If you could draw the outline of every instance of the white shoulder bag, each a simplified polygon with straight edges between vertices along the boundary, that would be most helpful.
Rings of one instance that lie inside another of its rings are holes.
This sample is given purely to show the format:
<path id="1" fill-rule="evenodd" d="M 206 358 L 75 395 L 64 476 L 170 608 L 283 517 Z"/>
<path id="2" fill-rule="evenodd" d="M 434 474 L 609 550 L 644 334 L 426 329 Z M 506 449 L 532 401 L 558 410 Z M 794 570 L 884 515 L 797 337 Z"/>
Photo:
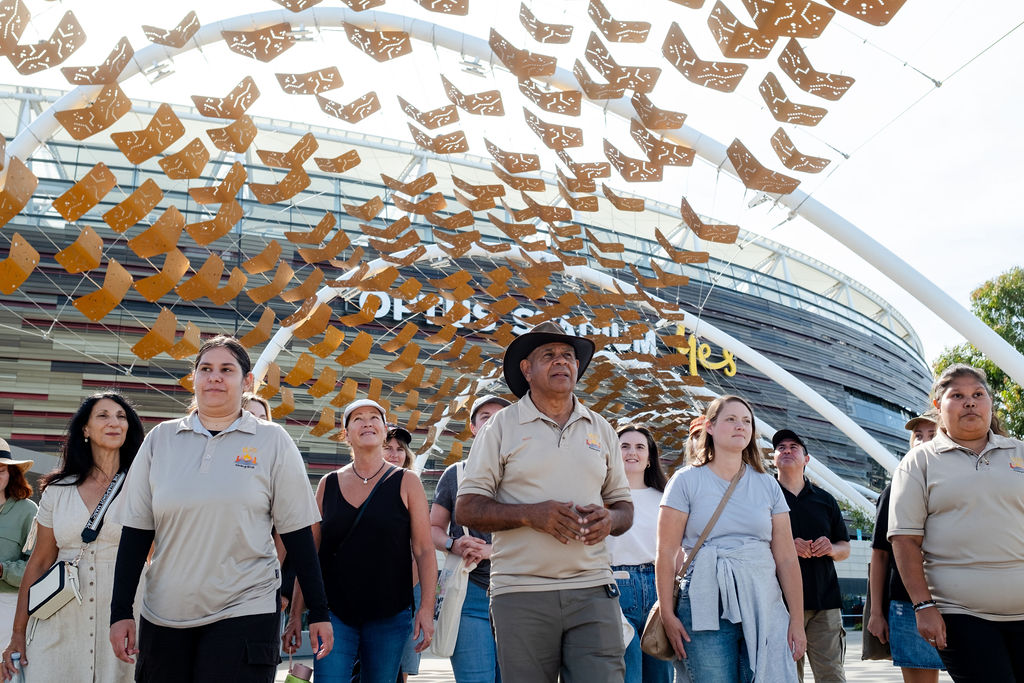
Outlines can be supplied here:
<path id="1" fill-rule="evenodd" d="M 434 633 L 430 649 L 435 656 L 450 657 L 453 653 L 457 641 L 462 608 L 468 586 L 469 575 L 478 563 L 469 563 L 455 552 L 447 552 L 443 569 L 439 573 L 434 614 Z M 465 461 L 456 464 L 457 488 L 461 483 Z M 468 530 L 463 526 L 463 534 L 469 536 Z"/>
<path id="2" fill-rule="evenodd" d="M 84 555 L 87 545 L 98 537 L 104 515 L 119 491 L 125 476 L 125 472 L 117 472 L 89 519 L 81 534 L 83 543 L 76 559 L 69 561 L 58 561 L 30 586 L 28 594 L 28 614 L 38 619 L 47 619 L 74 599 L 82 603 L 78 574 L 78 565 Z"/>

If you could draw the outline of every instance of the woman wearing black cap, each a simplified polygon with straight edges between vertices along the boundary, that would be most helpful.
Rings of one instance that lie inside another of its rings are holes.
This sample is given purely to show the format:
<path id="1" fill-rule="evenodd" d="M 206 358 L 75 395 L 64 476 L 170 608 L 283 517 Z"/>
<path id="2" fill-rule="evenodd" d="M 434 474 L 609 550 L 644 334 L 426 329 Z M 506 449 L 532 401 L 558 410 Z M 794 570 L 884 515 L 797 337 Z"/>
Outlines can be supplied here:
<path id="1" fill-rule="evenodd" d="M 395 426 L 390 426 L 384 445 L 384 459 L 394 466 L 409 470 L 413 469 L 414 457 L 410 448 L 411 440 L 411 434 L 403 428 Z"/>

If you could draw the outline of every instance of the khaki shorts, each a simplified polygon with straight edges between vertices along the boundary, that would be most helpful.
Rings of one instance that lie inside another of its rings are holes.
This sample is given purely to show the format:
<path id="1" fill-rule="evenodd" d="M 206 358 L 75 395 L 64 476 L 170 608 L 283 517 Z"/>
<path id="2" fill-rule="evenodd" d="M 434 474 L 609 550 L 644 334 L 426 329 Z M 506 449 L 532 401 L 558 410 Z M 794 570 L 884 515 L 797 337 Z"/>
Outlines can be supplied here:
<path id="1" fill-rule="evenodd" d="M 603 586 L 589 588 L 555 591 L 505 593 L 491 598 L 491 612 L 496 638 L 498 661 L 504 683 L 538 683 L 562 681 L 566 683 L 621 683 L 625 674 L 621 613 L 617 597 L 610 597 Z"/>

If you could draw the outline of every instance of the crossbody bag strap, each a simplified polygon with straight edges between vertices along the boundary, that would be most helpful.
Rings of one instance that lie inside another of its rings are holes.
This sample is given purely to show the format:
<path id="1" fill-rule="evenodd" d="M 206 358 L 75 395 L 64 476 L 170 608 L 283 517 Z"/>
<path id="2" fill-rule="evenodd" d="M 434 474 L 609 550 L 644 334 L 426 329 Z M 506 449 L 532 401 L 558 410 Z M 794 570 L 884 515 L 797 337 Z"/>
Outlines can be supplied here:
<path id="1" fill-rule="evenodd" d="M 345 537 L 339 544 L 335 552 L 340 552 L 341 549 L 351 537 L 356 529 L 365 511 L 368 507 L 370 502 L 379 488 L 387 478 L 388 479 L 394 469 L 396 469 L 394 465 L 389 465 L 389 468 L 373 487 L 367 497 L 359 508 L 355 519 Z M 338 477 L 338 485 L 340 493 L 340 474 Z"/>
<path id="2" fill-rule="evenodd" d="M 458 490 L 461 486 L 461 482 L 463 477 L 466 461 L 462 461 L 456 464 L 456 476 L 457 480 L 456 499 L 458 495 Z M 469 530 L 464 526 L 460 525 L 465 536 L 469 536 Z M 452 512 L 452 518 L 454 518 L 454 509 Z"/>
<path id="3" fill-rule="evenodd" d="M 681 569 L 676 576 L 677 580 L 682 579 L 685 575 L 688 568 L 692 563 L 697 553 L 704 543 L 707 537 L 719 518 L 738 483 L 744 474 L 746 467 L 745 462 L 731 480 L 729 485 L 721 500 L 709 521 L 700 535 L 693 549 L 689 554 Z"/>
<path id="4" fill-rule="evenodd" d="M 126 475 L 125 471 L 120 471 L 115 474 L 93 512 L 90 516 L 85 527 L 81 533 L 81 537 L 84 544 L 90 543 L 96 540 L 102 527 L 103 519 L 111 504 L 120 491 Z"/>

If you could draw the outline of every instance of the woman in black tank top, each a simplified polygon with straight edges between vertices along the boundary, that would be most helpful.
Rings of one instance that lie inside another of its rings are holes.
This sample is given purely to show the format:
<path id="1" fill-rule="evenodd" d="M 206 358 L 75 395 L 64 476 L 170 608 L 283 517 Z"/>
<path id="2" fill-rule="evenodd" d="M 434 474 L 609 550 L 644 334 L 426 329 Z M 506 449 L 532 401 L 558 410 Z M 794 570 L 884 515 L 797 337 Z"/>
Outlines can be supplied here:
<path id="1" fill-rule="evenodd" d="M 394 683 L 398 674 L 403 648 L 410 635 L 423 638 L 416 651 L 426 649 L 432 639 L 434 598 L 437 570 L 430 534 L 427 500 L 422 484 L 416 474 L 391 466 L 384 460 L 383 445 L 387 431 L 385 411 L 375 402 L 364 398 L 347 406 L 343 418 L 347 442 L 352 449 L 353 463 L 323 477 L 315 494 L 323 521 L 314 529 L 334 633 L 334 648 L 328 656 L 314 662 L 314 677 L 318 682 L 349 681 L 355 660 L 360 662 L 362 683 Z M 302 606 L 301 594 L 297 590 L 291 616 L 285 635 L 286 642 L 298 633 Z M 414 614 L 411 576 L 414 555 L 423 591 L 419 608 Z"/>

